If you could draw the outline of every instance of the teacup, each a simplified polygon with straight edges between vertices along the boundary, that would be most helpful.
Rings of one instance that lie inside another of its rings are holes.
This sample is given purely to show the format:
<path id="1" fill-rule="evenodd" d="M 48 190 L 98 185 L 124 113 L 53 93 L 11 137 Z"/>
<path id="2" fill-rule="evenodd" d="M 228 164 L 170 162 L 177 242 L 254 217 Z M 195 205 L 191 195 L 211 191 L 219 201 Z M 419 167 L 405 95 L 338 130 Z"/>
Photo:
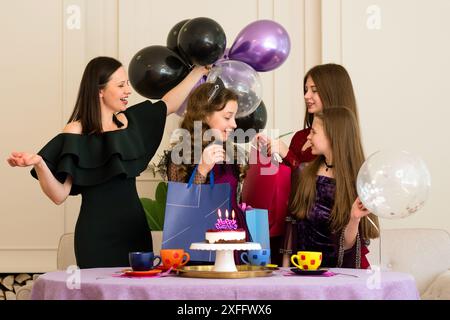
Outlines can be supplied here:
<path id="1" fill-rule="evenodd" d="M 182 249 L 162 249 L 161 248 L 160 253 L 162 260 L 163 266 L 168 269 L 169 268 L 175 268 L 175 269 L 185 265 L 190 259 L 190 256 L 188 252 L 186 252 Z"/>
<path id="2" fill-rule="evenodd" d="M 135 271 L 147 271 L 152 269 L 155 267 L 159 266 L 161 263 L 161 257 L 156 255 L 155 256 L 153 252 L 130 252 L 129 255 L 129 261 L 130 265 L 134 272 Z M 155 264 L 156 259 L 157 260 L 159 261 Z"/>
<path id="3" fill-rule="evenodd" d="M 304 270 L 316 270 L 320 267 L 322 260 L 322 252 L 304 251 L 298 251 L 296 255 L 292 255 L 290 261 L 298 268 Z"/>
<path id="4" fill-rule="evenodd" d="M 271 255 L 270 249 L 263 249 L 259 250 L 248 250 L 247 252 L 243 252 L 241 255 L 241 259 L 245 264 L 249 265 L 265 266 L 265 265 L 270 263 L 270 253 Z"/>

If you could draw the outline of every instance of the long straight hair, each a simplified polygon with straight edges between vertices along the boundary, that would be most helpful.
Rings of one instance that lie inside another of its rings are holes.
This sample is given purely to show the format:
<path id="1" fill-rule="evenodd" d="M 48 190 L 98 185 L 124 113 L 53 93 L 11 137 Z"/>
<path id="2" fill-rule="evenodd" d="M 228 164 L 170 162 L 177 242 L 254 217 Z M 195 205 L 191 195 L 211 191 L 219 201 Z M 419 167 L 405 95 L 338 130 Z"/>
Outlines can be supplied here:
<path id="1" fill-rule="evenodd" d="M 99 91 L 105 88 L 113 73 L 119 69 L 122 65 L 119 61 L 113 58 L 100 56 L 93 59 L 88 63 L 84 71 L 80 85 L 77 98 L 74 109 L 68 121 L 68 123 L 75 121 L 80 121 L 82 128 L 82 134 L 98 134 L 103 132 L 102 125 Z"/>
<path id="2" fill-rule="evenodd" d="M 335 107 L 346 107 L 354 112 L 354 113 L 358 121 L 358 116 L 356 100 L 351 79 L 346 69 L 340 65 L 331 63 L 329 64 L 318 65 L 312 68 L 305 74 L 303 83 L 304 87 L 304 95 L 306 92 L 306 82 L 308 77 L 311 77 L 322 102 L 324 110 Z M 315 114 L 308 113 L 306 108 L 304 119 L 304 128 L 310 128 Z"/>
<path id="3" fill-rule="evenodd" d="M 335 199 L 330 218 L 330 229 L 334 232 L 342 231 L 348 223 L 350 219 L 351 208 L 353 203 L 357 197 L 356 182 L 358 172 L 365 159 L 360 136 L 360 131 L 356 117 L 353 111 L 347 108 L 337 107 L 334 108 L 324 109 L 322 113 L 316 114 L 316 119 L 322 122 L 325 134 L 330 143 L 334 168 L 334 175 L 336 184 L 335 189 Z M 298 219 L 306 219 L 316 199 L 316 187 L 317 173 L 324 160 L 324 156 L 320 155 L 301 172 L 298 187 L 294 191 L 290 203 L 290 210 L 295 214 Z M 360 234 L 364 239 L 375 238 L 379 236 L 377 229 L 364 216 L 360 223 Z M 373 213 L 369 214 L 371 220 L 378 226 L 378 219 Z"/>

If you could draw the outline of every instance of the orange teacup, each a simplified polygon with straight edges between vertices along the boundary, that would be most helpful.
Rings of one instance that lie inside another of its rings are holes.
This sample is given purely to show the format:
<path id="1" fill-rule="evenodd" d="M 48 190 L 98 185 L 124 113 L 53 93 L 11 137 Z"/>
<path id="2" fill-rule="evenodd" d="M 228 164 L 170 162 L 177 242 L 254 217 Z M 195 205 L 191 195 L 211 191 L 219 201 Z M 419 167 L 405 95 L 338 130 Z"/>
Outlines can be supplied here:
<path id="1" fill-rule="evenodd" d="M 160 249 L 160 254 L 164 268 L 168 268 L 167 269 L 171 267 L 175 269 L 185 265 L 190 259 L 190 256 L 188 252 L 186 252 L 182 249 Z"/>

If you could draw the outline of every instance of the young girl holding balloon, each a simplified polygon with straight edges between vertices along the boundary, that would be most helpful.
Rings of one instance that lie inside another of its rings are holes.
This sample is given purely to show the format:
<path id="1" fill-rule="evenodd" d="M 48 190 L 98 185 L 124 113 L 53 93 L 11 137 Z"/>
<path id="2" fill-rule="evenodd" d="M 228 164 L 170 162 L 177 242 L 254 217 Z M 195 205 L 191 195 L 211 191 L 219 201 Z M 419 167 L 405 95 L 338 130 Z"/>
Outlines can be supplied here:
<path id="1" fill-rule="evenodd" d="M 347 108 L 339 107 L 325 109 L 320 113 L 316 113 L 307 139 L 311 147 L 311 153 L 317 158 L 307 165 L 302 165 L 297 168 L 299 175 L 299 183 L 292 189 L 289 208 L 291 213 L 288 217 L 287 229 L 285 236 L 283 266 L 289 266 L 289 256 L 299 251 L 322 251 L 322 266 L 329 267 L 368 268 L 369 263 L 366 257 L 368 251 L 366 243 L 369 239 L 378 237 L 378 218 L 364 207 L 357 195 L 356 184 L 357 174 L 364 161 L 364 155 L 360 138 L 360 132 L 355 113 Z"/>

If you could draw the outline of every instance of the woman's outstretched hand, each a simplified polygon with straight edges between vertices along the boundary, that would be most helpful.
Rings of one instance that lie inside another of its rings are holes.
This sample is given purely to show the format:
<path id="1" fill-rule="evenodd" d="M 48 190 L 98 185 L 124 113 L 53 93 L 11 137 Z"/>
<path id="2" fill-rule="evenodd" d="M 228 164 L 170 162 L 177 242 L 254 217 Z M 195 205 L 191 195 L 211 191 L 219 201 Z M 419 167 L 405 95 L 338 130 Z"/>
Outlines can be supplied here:
<path id="1" fill-rule="evenodd" d="M 7 160 L 8 164 L 12 167 L 17 167 L 15 166 L 22 167 L 33 166 L 38 164 L 42 161 L 42 157 L 39 155 L 31 153 L 23 152 L 12 152 L 10 156 Z"/>
<path id="2" fill-rule="evenodd" d="M 207 76 L 209 72 L 212 67 L 212 65 L 202 66 L 197 66 L 196 64 L 192 70 L 192 72 L 201 74 L 203 76 Z"/>

